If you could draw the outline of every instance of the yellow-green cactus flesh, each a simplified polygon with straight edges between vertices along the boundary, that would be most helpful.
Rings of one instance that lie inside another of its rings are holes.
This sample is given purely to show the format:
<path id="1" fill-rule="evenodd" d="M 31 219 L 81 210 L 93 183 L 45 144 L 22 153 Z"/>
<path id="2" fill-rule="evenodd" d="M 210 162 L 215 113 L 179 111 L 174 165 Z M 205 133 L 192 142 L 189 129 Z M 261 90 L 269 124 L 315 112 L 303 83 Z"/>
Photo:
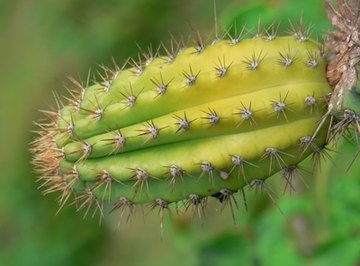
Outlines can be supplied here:
<path id="1" fill-rule="evenodd" d="M 94 202 L 111 201 L 118 207 L 123 205 L 151 203 L 164 207 L 173 202 L 186 201 L 195 204 L 207 196 L 236 192 L 245 186 L 258 184 L 277 172 L 292 168 L 313 152 L 318 153 L 326 143 L 326 122 L 313 139 L 319 122 L 327 110 L 325 98 L 331 91 L 325 73 L 326 62 L 322 55 L 322 45 L 312 40 L 290 36 L 271 39 L 258 37 L 234 42 L 222 40 L 206 47 L 193 47 L 182 49 L 168 56 L 150 57 L 146 62 L 135 64 L 127 69 L 105 70 L 104 82 L 80 90 L 68 103 L 52 116 L 52 121 L 42 126 L 34 145 L 34 160 L 44 181 L 45 193 L 60 191 L 60 204 L 64 205 L 74 193 L 80 207 L 89 206 Z"/>

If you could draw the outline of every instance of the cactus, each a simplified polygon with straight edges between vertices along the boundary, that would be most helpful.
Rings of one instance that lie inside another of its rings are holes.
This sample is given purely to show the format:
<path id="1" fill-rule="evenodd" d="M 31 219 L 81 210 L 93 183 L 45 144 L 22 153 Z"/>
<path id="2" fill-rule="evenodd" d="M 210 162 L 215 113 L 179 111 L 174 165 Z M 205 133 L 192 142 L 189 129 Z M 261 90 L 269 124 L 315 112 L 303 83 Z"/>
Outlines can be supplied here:
<path id="1" fill-rule="evenodd" d="M 62 104 L 57 95 L 58 110 L 44 112 L 50 119 L 44 124 L 36 123 L 40 127 L 39 136 L 33 141 L 34 164 L 39 172 L 44 194 L 59 192 L 60 209 L 66 205 L 76 204 L 78 210 L 85 209 L 85 216 L 93 208 L 103 214 L 103 203 L 110 203 L 123 214 L 139 205 L 148 204 L 151 209 L 159 207 L 161 218 L 165 209 L 182 201 L 186 209 L 191 208 L 201 212 L 209 196 L 215 197 L 224 204 L 232 204 L 236 192 L 244 193 L 244 186 L 263 188 L 267 178 L 280 171 L 290 187 L 291 178 L 298 169 L 298 164 L 312 154 L 314 159 L 314 168 L 319 165 L 319 160 L 326 155 L 326 146 L 333 137 L 344 134 L 350 124 L 359 132 L 359 117 L 356 110 L 350 110 L 354 97 L 355 90 L 346 90 L 344 98 L 345 106 L 333 108 L 336 98 L 332 92 L 332 86 L 340 82 L 333 78 L 329 85 L 326 69 L 333 71 L 337 67 L 329 67 L 326 56 L 329 51 L 321 44 L 309 38 L 308 30 L 300 23 L 298 28 L 293 27 L 291 36 L 277 36 L 274 28 L 245 34 L 245 28 L 240 35 L 221 38 L 216 37 L 212 43 L 206 45 L 197 34 L 195 46 L 187 47 L 181 42 L 173 42 L 170 48 L 164 48 L 165 55 L 142 53 L 144 59 L 137 62 L 130 58 L 122 67 L 104 68 L 103 80 L 90 86 L 72 80 L 76 90 L 69 90 L 69 96 L 66 104 Z M 343 120 L 334 123 L 334 117 Z M 328 9 L 335 10 L 328 4 Z"/>

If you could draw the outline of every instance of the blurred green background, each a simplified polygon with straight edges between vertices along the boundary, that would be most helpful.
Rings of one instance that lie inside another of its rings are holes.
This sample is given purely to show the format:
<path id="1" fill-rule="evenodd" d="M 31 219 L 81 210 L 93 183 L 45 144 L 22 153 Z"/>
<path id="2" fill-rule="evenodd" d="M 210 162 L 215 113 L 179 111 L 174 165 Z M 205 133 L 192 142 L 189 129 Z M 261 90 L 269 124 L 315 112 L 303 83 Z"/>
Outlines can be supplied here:
<path id="1" fill-rule="evenodd" d="M 253 192 L 247 191 L 250 209 L 247 213 L 238 197 L 239 209 L 236 213 L 236 226 L 233 221 L 229 210 L 220 211 L 221 205 L 211 201 L 204 223 L 185 215 L 165 215 L 164 239 L 160 240 L 159 219 L 156 213 L 134 215 L 132 222 L 117 228 L 117 214 L 108 215 L 99 227 L 97 219 L 85 219 L 72 208 L 65 209 L 57 215 L 56 195 L 44 197 L 37 188 L 36 179 L 30 164 L 29 143 L 34 138 L 32 121 L 41 119 L 38 109 L 47 109 L 54 104 L 52 90 L 65 94 L 64 85 L 68 75 L 85 80 L 89 69 L 98 70 L 97 64 L 111 65 L 112 56 L 121 65 L 128 56 L 137 57 L 138 46 L 145 50 L 150 43 L 155 48 L 162 42 L 169 43 L 170 33 L 177 38 L 184 34 L 185 40 L 190 34 L 189 25 L 202 31 L 204 40 L 213 33 L 213 0 L 208 0 L 25 0 L 0 0 L 0 166 L 0 265 L 171 265 L 360 265 L 360 158 L 347 173 L 346 168 L 355 152 L 355 145 L 350 143 L 339 143 L 331 163 L 324 163 L 321 172 L 314 175 L 303 174 L 308 189 L 300 182 L 296 193 L 283 195 L 283 185 L 280 177 L 273 177 L 269 184 L 279 197 L 278 204 L 284 215 L 270 201 L 265 193 L 252 199 Z M 286 32 L 289 17 L 293 22 L 302 14 L 305 21 L 313 25 L 313 37 L 319 40 L 330 27 L 320 0 L 275 0 L 269 1 L 217 0 L 218 17 L 220 26 L 229 28 L 232 22 L 254 28 L 259 18 L 267 26 L 273 21 L 280 22 L 280 32 Z"/>

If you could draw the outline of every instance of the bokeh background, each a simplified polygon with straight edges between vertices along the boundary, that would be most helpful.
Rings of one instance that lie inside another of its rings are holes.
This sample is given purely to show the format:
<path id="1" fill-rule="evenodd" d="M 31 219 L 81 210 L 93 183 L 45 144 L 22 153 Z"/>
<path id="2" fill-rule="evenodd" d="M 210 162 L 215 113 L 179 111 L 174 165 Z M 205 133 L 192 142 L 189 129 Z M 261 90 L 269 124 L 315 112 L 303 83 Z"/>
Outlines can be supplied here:
<path id="1" fill-rule="evenodd" d="M 296 183 L 297 192 L 283 194 L 284 185 L 278 176 L 272 178 L 269 186 L 278 196 L 278 203 L 274 205 L 265 193 L 253 199 L 253 192 L 247 190 L 249 211 L 245 211 L 239 197 L 239 210 L 235 211 L 236 225 L 228 209 L 221 211 L 221 206 L 212 201 L 204 221 L 185 215 L 166 214 L 164 236 L 161 241 L 158 216 L 156 212 L 135 215 L 130 223 L 117 227 L 117 214 L 107 215 L 100 227 L 98 219 L 84 218 L 72 208 L 65 209 L 57 215 L 56 195 L 44 197 L 37 188 L 36 177 L 30 165 L 29 143 L 34 138 L 32 121 L 41 119 L 38 109 L 47 109 L 54 105 L 53 92 L 65 93 L 64 87 L 68 74 L 84 81 L 89 70 L 99 70 L 98 64 L 111 65 L 112 57 L 121 65 L 129 56 L 137 57 L 138 46 L 145 50 L 149 44 L 157 48 L 161 41 L 168 44 L 172 34 L 176 38 L 190 36 L 190 26 L 200 30 L 205 40 L 214 32 L 213 0 L 0 0 L 0 7 L 0 256 L 0 265 L 88 265 L 250 265 L 360 265 L 360 157 L 349 171 L 345 171 L 357 150 L 353 143 L 343 142 L 332 148 L 332 161 L 323 163 L 321 172 L 311 176 L 304 171 L 302 176 L 307 186 L 302 182 Z M 320 41 L 330 27 L 320 0 L 273 0 L 269 1 L 219 0 L 217 4 L 219 26 L 229 28 L 232 22 L 254 28 L 259 18 L 264 25 L 280 22 L 279 32 L 287 32 L 289 17 L 294 23 L 300 15 L 312 28 L 312 36 Z M 309 168 L 311 163 L 305 161 L 304 168 Z"/>

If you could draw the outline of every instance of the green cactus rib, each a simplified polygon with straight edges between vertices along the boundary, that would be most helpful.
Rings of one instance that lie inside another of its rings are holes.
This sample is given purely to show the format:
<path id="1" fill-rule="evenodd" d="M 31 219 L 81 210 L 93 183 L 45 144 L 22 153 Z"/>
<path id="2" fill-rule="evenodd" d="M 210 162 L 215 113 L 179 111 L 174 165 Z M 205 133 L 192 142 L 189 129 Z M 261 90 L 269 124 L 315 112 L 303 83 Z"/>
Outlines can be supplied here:
<path id="1" fill-rule="evenodd" d="M 55 112 L 48 112 L 52 120 L 48 123 L 40 125 L 39 136 L 34 142 L 34 161 L 45 189 L 44 193 L 61 192 L 59 200 L 61 208 L 74 195 L 78 209 L 89 208 L 94 205 L 101 209 L 102 200 L 113 202 L 116 209 L 124 205 L 151 203 L 164 208 L 172 202 L 187 201 L 195 205 L 202 199 L 220 193 L 231 194 L 248 186 L 258 185 L 275 173 L 294 167 L 310 154 L 320 155 L 327 140 L 327 130 L 329 122 L 322 119 L 327 110 L 325 97 L 332 91 L 326 80 L 325 70 L 326 64 L 321 44 L 307 38 L 299 38 L 295 36 L 270 38 L 256 37 L 239 41 L 220 40 L 211 45 L 178 49 L 167 56 L 146 56 L 147 62 L 132 63 L 130 68 L 105 69 L 103 82 L 90 86 L 83 86 L 75 81 L 78 92 L 71 92 L 69 103 Z M 318 121 L 322 121 L 322 128 L 318 128 Z"/>
<path id="2" fill-rule="evenodd" d="M 72 161 L 79 160 L 83 154 L 82 146 L 84 142 L 89 144 L 93 148 L 88 158 L 100 157 L 120 152 L 122 153 L 138 149 L 170 143 L 215 136 L 239 133 L 261 128 L 276 124 L 281 124 L 288 120 L 295 120 L 301 118 L 308 117 L 311 112 L 319 114 L 323 112 L 325 104 L 321 96 L 328 92 L 328 86 L 323 83 L 311 83 L 309 84 L 300 84 L 286 85 L 246 94 L 217 101 L 185 109 L 180 112 L 176 112 L 147 121 L 146 123 L 138 124 L 121 129 L 121 136 L 127 139 L 125 144 L 120 147 L 116 140 L 120 135 L 120 131 L 114 131 L 102 134 L 86 139 L 81 142 L 71 142 L 64 146 L 64 150 L 67 160 Z M 274 104 L 281 101 L 280 97 L 288 106 L 288 110 L 279 113 L 274 110 Z M 182 129 L 177 122 L 179 119 L 184 118 L 185 113 L 190 124 L 188 129 Z M 318 98 L 317 107 L 306 105 L 305 98 L 310 97 Z M 246 116 L 246 111 L 250 111 L 252 116 Z"/>
<path id="3" fill-rule="evenodd" d="M 324 75 L 325 61 L 320 56 L 320 45 L 312 41 L 299 42 L 292 37 L 280 37 L 272 41 L 267 41 L 260 38 L 245 40 L 236 45 L 231 45 L 226 41 L 222 41 L 205 49 L 199 54 L 192 48 L 185 49 L 170 65 L 165 59 L 157 58 L 147 65 L 141 75 L 136 74 L 136 69 L 120 72 L 111 84 L 110 90 L 103 90 L 101 84 L 86 89 L 78 111 L 76 113 L 76 107 L 64 109 L 57 126 L 67 132 L 69 124 L 74 123 L 74 135 L 82 139 L 114 129 L 121 128 L 195 105 L 259 90 L 284 84 L 295 83 L 304 79 L 327 83 Z M 163 95 L 158 93 L 157 87 L 154 83 L 167 85 L 166 91 Z M 136 99 L 132 108 L 127 107 L 131 104 L 128 98 L 135 95 Z M 226 71 L 222 79 L 218 76 L 221 69 Z M 195 78 L 194 84 L 188 85 L 189 77 Z M 96 114 L 96 109 L 104 111 L 100 116 Z M 65 136 L 59 136 L 60 140 Z"/>
<path id="4" fill-rule="evenodd" d="M 309 117 L 290 123 L 244 133 L 230 135 L 178 143 L 131 152 L 126 156 L 121 155 L 105 157 L 100 159 L 90 159 L 76 163 L 77 174 L 91 187 L 100 179 L 105 170 L 117 182 L 113 182 L 112 195 L 104 195 L 101 187 L 97 193 L 99 198 L 106 197 L 115 200 L 121 196 L 125 196 L 137 203 L 150 202 L 160 197 L 168 202 L 175 202 L 187 198 L 188 195 L 193 194 L 208 196 L 218 192 L 219 188 L 226 188 L 236 191 L 246 185 L 243 177 L 239 178 L 238 166 L 232 162 L 232 156 L 236 155 L 250 163 L 244 166 L 244 172 L 248 183 L 255 179 L 265 179 L 286 166 L 296 164 L 311 152 L 310 150 L 302 156 L 298 156 L 301 152 L 301 137 L 311 135 L 316 128 L 316 123 L 319 117 Z M 170 181 L 172 177 L 168 168 L 172 166 L 177 166 L 183 170 L 182 177 L 178 176 L 177 185 L 172 188 Z M 136 169 L 140 169 L 147 173 L 148 178 L 139 182 L 135 174 Z M 72 172 L 73 164 L 65 163 L 62 168 L 63 172 Z M 203 162 L 211 162 L 211 170 L 207 171 L 201 168 Z M 268 148 L 276 149 L 274 154 L 267 153 Z M 325 130 L 319 138 L 324 138 Z M 293 128 L 298 128 L 294 133 Z M 314 125 L 309 128 L 309 124 Z"/>

